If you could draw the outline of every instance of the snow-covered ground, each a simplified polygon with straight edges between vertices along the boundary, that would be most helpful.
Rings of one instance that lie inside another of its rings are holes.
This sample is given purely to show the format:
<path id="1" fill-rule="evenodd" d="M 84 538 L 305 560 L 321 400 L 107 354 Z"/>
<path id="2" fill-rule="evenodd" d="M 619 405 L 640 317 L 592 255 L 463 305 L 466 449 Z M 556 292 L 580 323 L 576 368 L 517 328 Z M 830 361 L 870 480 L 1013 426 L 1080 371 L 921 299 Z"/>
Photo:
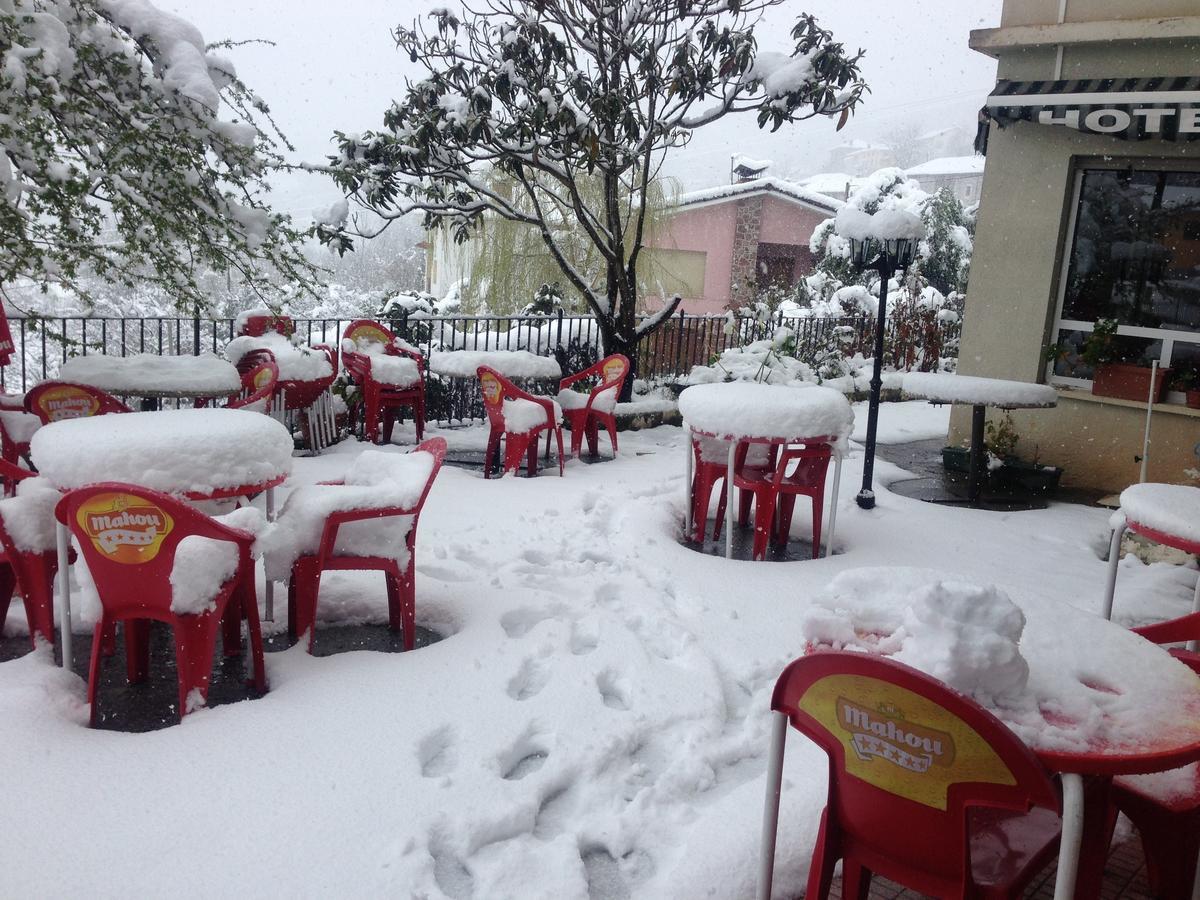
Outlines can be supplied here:
<path id="1" fill-rule="evenodd" d="M 417 621 L 446 639 L 408 654 L 357 652 L 314 659 L 302 644 L 266 658 L 271 689 L 263 699 L 201 710 L 178 726 L 140 735 L 88 730 L 83 681 L 54 667 L 45 650 L 0 665 L 0 741 L 5 799 L 0 808 L 4 893 L 16 896 L 79 893 L 358 895 L 473 898 L 751 897 L 762 807 L 770 689 L 782 667 L 803 650 L 802 623 L 813 601 L 839 572 L 866 566 L 920 566 L 999 586 L 1026 605 L 1100 610 L 1108 512 L 1060 503 L 1035 512 L 997 513 L 930 505 L 878 490 L 878 508 L 863 513 L 843 489 L 835 557 L 792 563 L 739 562 L 701 555 L 679 543 L 684 501 L 682 431 L 665 427 L 621 436 L 621 457 L 598 466 L 569 462 L 565 476 L 483 481 L 479 472 L 443 467 L 421 519 L 417 556 Z M 796 738 L 789 744 L 776 884 L 782 896 L 802 888 L 824 791 L 824 758 Z M 1181 615 L 1190 606 L 1194 570 L 1124 562 L 1116 610 L 1125 619 Z M 383 581 L 372 574 L 335 573 L 323 583 L 321 618 L 387 621 Z M 881 441 L 906 441 L 945 434 L 948 408 L 908 402 L 883 407 Z M 345 443 L 321 458 L 296 460 L 295 484 L 338 477 L 365 445 Z M 454 447 L 482 446 L 482 428 L 449 432 Z M 876 483 L 884 486 L 904 473 L 880 460 Z M 844 468 L 847 487 L 861 478 L 857 454 Z M 794 534 L 810 528 L 798 506 Z"/>

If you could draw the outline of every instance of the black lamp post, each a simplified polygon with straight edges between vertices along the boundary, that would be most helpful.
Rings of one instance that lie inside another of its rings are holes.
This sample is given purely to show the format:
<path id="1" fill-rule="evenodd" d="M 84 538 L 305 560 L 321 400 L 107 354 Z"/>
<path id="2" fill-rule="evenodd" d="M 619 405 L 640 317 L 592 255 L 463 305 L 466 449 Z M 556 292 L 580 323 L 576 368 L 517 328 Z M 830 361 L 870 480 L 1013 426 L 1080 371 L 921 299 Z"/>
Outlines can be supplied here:
<path id="1" fill-rule="evenodd" d="M 903 272 L 912 261 L 916 250 L 917 240 L 913 238 L 878 239 L 874 238 L 850 238 L 851 262 L 859 270 L 872 268 L 878 271 L 880 278 L 878 315 L 875 325 L 875 340 L 873 374 L 871 379 L 866 443 L 864 455 L 862 488 L 855 499 L 860 508 L 871 509 L 875 507 L 875 496 L 872 488 L 878 414 L 880 400 L 888 282 L 896 272 Z"/>

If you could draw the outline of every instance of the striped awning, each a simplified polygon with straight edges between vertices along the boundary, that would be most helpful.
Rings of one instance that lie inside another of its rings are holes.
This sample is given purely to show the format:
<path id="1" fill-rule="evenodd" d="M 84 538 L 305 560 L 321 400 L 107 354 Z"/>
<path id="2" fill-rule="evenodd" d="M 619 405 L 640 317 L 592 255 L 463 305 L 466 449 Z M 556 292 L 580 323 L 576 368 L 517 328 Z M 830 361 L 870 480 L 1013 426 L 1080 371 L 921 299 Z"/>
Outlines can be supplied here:
<path id="1" fill-rule="evenodd" d="M 1084 79 L 1049 81 L 1000 81 L 984 106 L 987 116 L 1001 126 L 1020 120 L 1069 127 L 1086 133 L 1101 134 L 1132 140 L 1192 141 L 1200 137 L 1200 76 Z"/>

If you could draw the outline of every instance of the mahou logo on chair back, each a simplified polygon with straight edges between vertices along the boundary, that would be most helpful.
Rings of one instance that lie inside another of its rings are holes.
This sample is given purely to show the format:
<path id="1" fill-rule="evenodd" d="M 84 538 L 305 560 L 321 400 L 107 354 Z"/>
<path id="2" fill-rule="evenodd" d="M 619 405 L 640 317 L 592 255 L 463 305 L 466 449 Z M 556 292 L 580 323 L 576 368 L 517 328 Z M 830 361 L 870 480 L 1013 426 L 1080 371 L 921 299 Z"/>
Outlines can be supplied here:
<path id="1" fill-rule="evenodd" d="M 69 419 L 90 417 L 96 414 L 100 405 L 99 400 L 91 394 L 73 385 L 61 385 L 44 391 L 38 398 L 37 402 L 48 421 L 53 422 Z"/>
<path id="2" fill-rule="evenodd" d="M 857 756 L 864 761 L 877 756 L 914 773 L 925 773 L 932 765 L 951 766 L 955 756 L 955 744 L 950 734 L 906 721 L 902 711 L 885 703 L 876 709 L 869 709 L 839 696 L 837 703 L 839 719 L 843 728 L 851 734 L 852 747 Z"/>
<path id="3" fill-rule="evenodd" d="M 164 540 L 173 528 L 174 521 L 165 511 L 146 499 L 128 494 L 111 492 L 94 495 L 81 505 L 77 513 L 77 520 L 97 550 L 111 561 L 124 564 L 142 564 L 154 559 L 160 550 Z"/>
<path id="4" fill-rule="evenodd" d="M 502 396 L 502 387 L 498 379 L 494 376 L 487 373 L 480 376 L 481 390 L 486 405 L 495 406 L 499 404 Z"/>
<path id="5" fill-rule="evenodd" d="M 626 365 L 624 361 L 620 359 L 612 359 L 605 363 L 602 370 L 604 381 L 614 381 L 625 374 Z"/>
<path id="6" fill-rule="evenodd" d="M 392 339 L 390 335 L 379 326 L 370 324 L 359 326 L 347 335 L 354 343 L 360 346 L 371 343 L 377 343 L 386 345 L 390 343 Z"/>

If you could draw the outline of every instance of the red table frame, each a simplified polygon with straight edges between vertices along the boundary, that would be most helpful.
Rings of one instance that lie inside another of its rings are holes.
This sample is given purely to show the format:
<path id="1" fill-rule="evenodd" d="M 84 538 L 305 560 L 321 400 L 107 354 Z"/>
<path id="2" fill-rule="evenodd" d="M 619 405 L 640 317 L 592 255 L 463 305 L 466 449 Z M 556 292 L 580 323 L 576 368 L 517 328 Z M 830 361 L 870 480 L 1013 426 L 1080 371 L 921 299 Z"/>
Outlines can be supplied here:
<path id="1" fill-rule="evenodd" d="M 690 427 L 685 422 L 685 515 L 684 534 L 690 538 L 692 531 L 692 509 L 693 453 L 692 444 L 694 437 L 711 438 L 729 443 L 726 473 L 726 519 L 724 527 L 726 538 L 726 559 L 732 559 L 735 453 L 741 443 L 760 443 L 772 445 L 807 444 L 827 444 L 831 446 L 835 462 L 835 472 L 827 530 L 823 536 L 827 556 L 832 554 L 843 455 L 838 448 L 838 438 L 830 435 L 782 437 L 735 436 L 704 431 Z"/>

